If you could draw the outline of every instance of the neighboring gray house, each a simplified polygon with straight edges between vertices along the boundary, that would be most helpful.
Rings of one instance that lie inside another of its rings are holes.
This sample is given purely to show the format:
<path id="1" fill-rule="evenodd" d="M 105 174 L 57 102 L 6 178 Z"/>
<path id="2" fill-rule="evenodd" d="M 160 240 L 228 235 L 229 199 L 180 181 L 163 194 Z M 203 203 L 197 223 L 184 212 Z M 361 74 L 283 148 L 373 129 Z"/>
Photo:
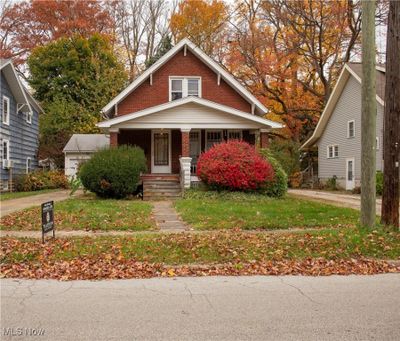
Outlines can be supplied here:
<path id="1" fill-rule="evenodd" d="M 324 183 L 328 179 L 336 176 L 338 185 L 348 190 L 360 185 L 361 175 L 361 89 L 362 65 L 358 63 L 347 63 L 343 69 L 312 136 L 302 145 L 301 149 L 306 150 L 316 145 L 318 146 L 318 179 Z M 376 145 L 376 170 L 383 170 L 383 150 L 382 146 L 383 134 L 384 97 L 385 83 L 385 67 L 380 65 L 376 67 L 376 90 L 377 112 Z"/>
<path id="2" fill-rule="evenodd" d="M 70 139 L 64 148 L 63 151 L 65 155 L 65 176 L 72 177 L 76 176 L 79 166 L 83 162 L 91 158 L 92 154 L 97 151 L 101 149 L 109 148 L 110 142 L 109 136 L 104 134 L 74 134 Z"/>
<path id="3" fill-rule="evenodd" d="M 1 126 L 0 138 L 1 142 L 0 191 L 6 191 L 10 189 L 16 176 L 30 172 L 38 167 L 37 155 L 38 149 L 39 119 L 39 114 L 43 111 L 37 102 L 36 102 L 21 82 L 15 70 L 11 60 L 0 59 L 1 81 L 0 105 L 1 111 L 0 128 Z"/>

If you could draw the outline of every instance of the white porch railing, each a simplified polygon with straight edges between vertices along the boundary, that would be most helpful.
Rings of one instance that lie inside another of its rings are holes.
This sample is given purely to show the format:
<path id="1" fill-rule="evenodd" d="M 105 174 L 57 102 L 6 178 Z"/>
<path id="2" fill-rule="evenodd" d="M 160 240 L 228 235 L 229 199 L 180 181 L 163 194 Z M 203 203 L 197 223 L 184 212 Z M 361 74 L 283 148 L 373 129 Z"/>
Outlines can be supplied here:
<path id="1" fill-rule="evenodd" d="M 189 188 L 190 188 L 191 180 L 191 162 L 192 158 L 190 157 L 180 157 L 180 171 L 181 183 L 182 189 Z"/>

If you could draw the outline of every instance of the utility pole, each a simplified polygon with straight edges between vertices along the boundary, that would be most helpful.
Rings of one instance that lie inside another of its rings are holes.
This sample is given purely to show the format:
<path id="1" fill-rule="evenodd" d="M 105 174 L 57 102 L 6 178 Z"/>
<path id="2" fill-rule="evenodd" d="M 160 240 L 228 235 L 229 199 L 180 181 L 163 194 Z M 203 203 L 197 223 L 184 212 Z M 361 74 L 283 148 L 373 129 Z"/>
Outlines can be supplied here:
<path id="1" fill-rule="evenodd" d="M 370 228 L 375 227 L 376 211 L 376 97 L 375 44 L 375 9 L 376 7 L 375 0 L 362 0 L 362 120 L 361 125 L 362 129 L 361 134 L 361 210 L 361 225 Z"/>
<path id="2" fill-rule="evenodd" d="M 386 73 L 385 96 L 384 125 L 384 182 L 382 204 L 382 223 L 388 226 L 399 228 L 399 187 L 400 137 L 400 58 L 399 54 L 400 48 L 400 1 L 390 1 L 389 6 L 389 16 L 387 34 Z"/>

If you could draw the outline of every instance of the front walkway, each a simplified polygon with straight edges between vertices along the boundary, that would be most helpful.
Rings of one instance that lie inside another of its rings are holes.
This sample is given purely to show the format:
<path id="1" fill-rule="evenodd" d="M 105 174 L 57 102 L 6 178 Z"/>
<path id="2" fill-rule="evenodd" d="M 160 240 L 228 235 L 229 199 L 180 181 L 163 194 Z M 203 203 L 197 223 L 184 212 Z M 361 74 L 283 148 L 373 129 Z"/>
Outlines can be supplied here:
<path id="1" fill-rule="evenodd" d="M 51 201 L 55 201 L 55 202 L 64 200 L 70 198 L 70 190 L 62 190 L 54 192 L 46 193 L 21 198 L 13 199 L 0 202 L 1 207 L 0 214 L 0 218 L 8 214 L 25 209 L 36 206 L 40 206 L 44 202 Z M 73 196 L 79 195 L 82 192 L 80 191 Z"/>
<path id="2" fill-rule="evenodd" d="M 355 209 L 360 210 L 361 206 L 361 196 L 359 195 L 339 193 L 340 192 L 331 192 L 310 190 L 298 189 L 289 189 L 288 193 L 292 195 L 313 200 L 320 202 L 324 202 L 329 203 L 336 206 L 343 207 L 347 207 Z M 379 217 L 381 214 L 381 206 L 382 202 L 381 199 L 376 199 L 376 213 Z"/>
<path id="3" fill-rule="evenodd" d="M 157 225 L 160 229 L 160 231 L 180 232 L 186 230 L 186 227 L 182 221 L 179 217 L 171 201 L 152 201 L 153 209 L 152 213 L 155 219 Z"/>

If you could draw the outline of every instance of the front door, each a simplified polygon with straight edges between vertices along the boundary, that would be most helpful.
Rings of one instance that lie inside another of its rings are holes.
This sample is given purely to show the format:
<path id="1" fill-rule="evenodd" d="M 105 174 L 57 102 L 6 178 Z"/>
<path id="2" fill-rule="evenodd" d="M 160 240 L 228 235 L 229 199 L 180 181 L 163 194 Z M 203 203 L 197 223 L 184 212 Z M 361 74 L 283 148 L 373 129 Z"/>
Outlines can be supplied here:
<path id="1" fill-rule="evenodd" d="M 346 159 L 346 190 L 350 190 L 354 189 L 355 185 L 354 176 L 355 178 L 354 169 L 355 169 L 354 164 L 354 158 L 350 158 Z"/>
<path id="2" fill-rule="evenodd" d="M 151 143 L 152 154 L 151 152 L 152 164 L 151 162 L 152 167 L 151 172 L 154 173 L 171 173 L 171 132 L 168 130 L 152 130 L 152 145 Z"/>

